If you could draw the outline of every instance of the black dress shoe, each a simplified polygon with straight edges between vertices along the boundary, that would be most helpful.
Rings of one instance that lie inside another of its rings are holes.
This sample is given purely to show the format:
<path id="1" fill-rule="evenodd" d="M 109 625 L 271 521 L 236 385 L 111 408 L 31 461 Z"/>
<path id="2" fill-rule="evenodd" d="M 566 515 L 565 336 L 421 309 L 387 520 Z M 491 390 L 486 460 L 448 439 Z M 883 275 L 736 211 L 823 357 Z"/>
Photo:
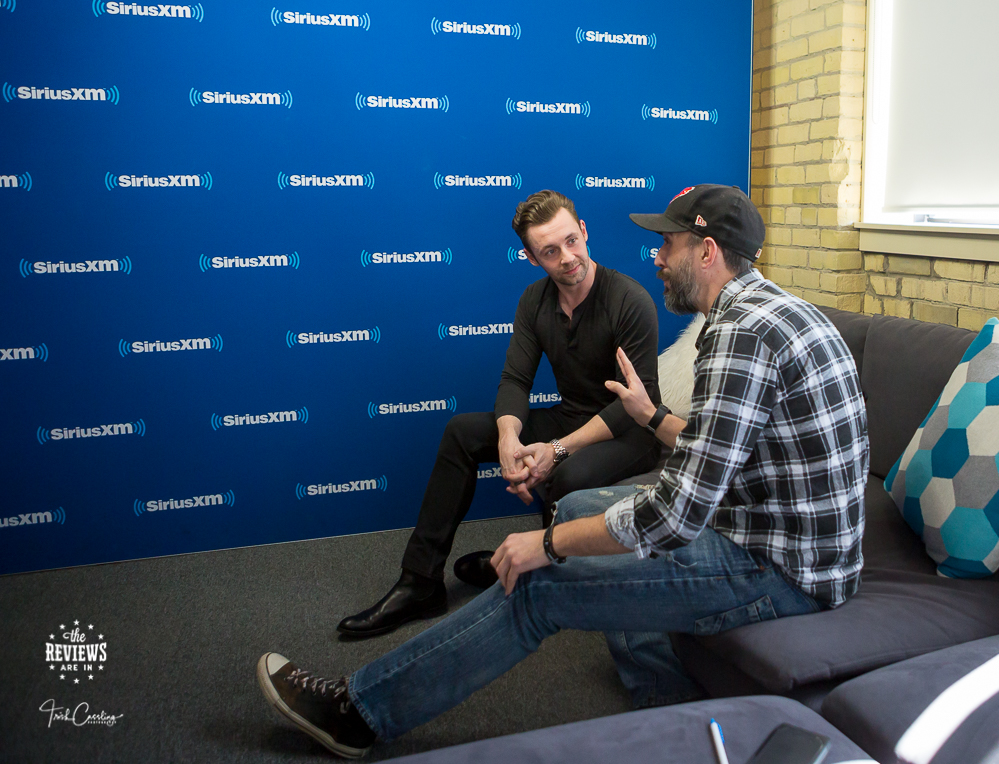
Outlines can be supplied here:
<path id="1" fill-rule="evenodd" d="M 338 632 L 347 636 L 358 637 L 373 636 L 386 633 L 409 621 L 441 615 L 447 612 L 447 601 L 444 583 L 425 578 L 404 570 L 399 580 L 380 601 L 371 607 L 357 614 L 343 619 L 337 627 Z"/>
<path id="2" fill-rule="evenodd" d="M 498 580 L 498 576 L 490 562 L 494 552 L 490 551 L 478 551 L 460 557 L 454 564 L 455 577 L 464 582 L 483 589 L 488 588 Z"/>

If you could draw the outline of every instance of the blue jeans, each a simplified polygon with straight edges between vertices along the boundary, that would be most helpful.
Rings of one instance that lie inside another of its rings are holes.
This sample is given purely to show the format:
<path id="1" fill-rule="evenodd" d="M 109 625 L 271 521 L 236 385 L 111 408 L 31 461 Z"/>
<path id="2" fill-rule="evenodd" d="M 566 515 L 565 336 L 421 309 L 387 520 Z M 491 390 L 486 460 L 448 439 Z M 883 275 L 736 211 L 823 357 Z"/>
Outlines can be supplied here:
<path id="1" fill-rule="evenodd" d="M 440 715 L 498 677 L 535 651 L 543 639 L 565 628 L 609 632 L 681 632 L 711 634 L 757 621 L 818 611 L 821 606 L 786 579 L 767 558 L 749 552 L 708 528 L 693 543 L 658 558 L 639 560 L 632 554 L 570 558 L 564 565 L 552 565 L 521 575 L 509 597 L 497 583 L 458 611 L 387 654 L 360 669 L 349 678 L 349 694 L 362 716 L 380 738 L 389 740 Z M 558 515 L 583 516 L 602 511 L 635 488 L 622 487 L 575 492 L 558 503 Z"/>

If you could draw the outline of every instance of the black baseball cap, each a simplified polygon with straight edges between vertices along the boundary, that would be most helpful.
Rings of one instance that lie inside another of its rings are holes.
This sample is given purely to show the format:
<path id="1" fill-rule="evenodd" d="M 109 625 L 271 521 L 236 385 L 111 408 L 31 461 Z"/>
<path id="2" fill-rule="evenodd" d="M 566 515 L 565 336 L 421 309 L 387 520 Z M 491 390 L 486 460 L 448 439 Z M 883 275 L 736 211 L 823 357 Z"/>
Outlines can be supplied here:
<path id="1" fill-rule="evenodd" d="M 754 262 L 760 257 L 765 236 L 765 227 L 761 216 L 753 203 L 738 187 L 710 184 L 702 184 L 686 188 L 673 198 L 665 211 L 660 214 L 631 213 L 630 218 L 640 227 L 659 233 L 692 232 L 702 237 L 714 239 L 723 250 L 732 252 Z"/>

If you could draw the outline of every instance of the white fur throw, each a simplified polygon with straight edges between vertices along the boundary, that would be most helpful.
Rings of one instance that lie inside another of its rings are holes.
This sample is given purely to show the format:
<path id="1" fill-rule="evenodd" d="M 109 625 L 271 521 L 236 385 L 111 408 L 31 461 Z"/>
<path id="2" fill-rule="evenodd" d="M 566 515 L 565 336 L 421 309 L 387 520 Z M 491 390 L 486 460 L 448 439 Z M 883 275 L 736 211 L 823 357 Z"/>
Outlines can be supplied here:
<path id="1" fill-rule="evenodd" d="M 658 362 L 659 379 L 662 401 L 677 416 L 685 420 L 689 414 L 694 380 L 693 364 L 697 355 L 695 341 L 704 323 L 704 314 L 697 313 L 686 328 L 671 346 L 660 354 Z"/>

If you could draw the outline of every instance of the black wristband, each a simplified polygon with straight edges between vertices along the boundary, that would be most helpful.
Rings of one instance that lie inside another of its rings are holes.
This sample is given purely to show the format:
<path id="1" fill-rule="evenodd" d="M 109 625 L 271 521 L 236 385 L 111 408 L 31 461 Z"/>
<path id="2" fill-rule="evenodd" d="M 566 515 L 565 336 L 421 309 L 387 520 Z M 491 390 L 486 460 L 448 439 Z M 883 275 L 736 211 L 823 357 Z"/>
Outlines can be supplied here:
<path id="1" fill-rule="evenodd" d="M 672 413 L 670 409 L 664 404 L 660 404 L 660 405 L 649 421 L 645 426 L 647 429 L 655 435 L 659 425 L 660 425 L 667 415 Z"/>
<path id="2" fill-rule="evenodd" d="M 553 530 L 555 526 L 554 521 L 552 524 L 548 526 L 543 538 L 543 548 L 548 559 L 551 563 L 562 564 L 566 562 L 566 557 L 561 557 L 556 554 L 553 548 L 552 541 Z"/>

